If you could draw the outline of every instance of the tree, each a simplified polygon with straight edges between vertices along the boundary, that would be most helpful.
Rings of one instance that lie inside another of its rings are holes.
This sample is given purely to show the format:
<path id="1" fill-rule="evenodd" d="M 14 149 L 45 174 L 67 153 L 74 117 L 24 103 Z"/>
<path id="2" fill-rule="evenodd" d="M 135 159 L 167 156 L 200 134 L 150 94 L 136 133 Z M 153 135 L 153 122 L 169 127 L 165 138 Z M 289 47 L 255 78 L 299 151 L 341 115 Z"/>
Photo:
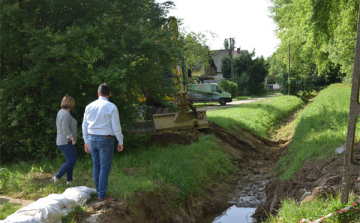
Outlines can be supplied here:
<path id="1" fill-rule="evenodd" d="M 252 94 L 262 94 L 264 91 L 264 87 L 263 82 L 268 73 L 267 66 L 264 58 L 262 57 L 253 59 L 255 56 L 255 49 L 251 54 L 246 53 L 242 53 L 234 58 L 234 65 L 235 81 L 238 85 L 239 90 L 239 94 L 243 95 Z M 231 77 L 230 72 L 230 68 L 231 64 L 228 56 L 222 59 L 222 71 L 225 78 L 230 79 Z"/>
<path id="2" fill-rule="evenodd" d="M 224 56 L 221 61 L 222 66 L 221 67 L 221 71 L 223 75 L 223 77 L 227 79 L 231 79 L 232 78 L 231 73 L 231 63 L 230 56 Z"/>
<path id="3" fill-rule="evenodd" d="M 202 33 L 197 33 L 193 32 L 187 33 L 185 31 L 181 33 L 183 44 L 183 45 L 181 49 L 183 59 L 184 57 L 185 66 L 189 69 L 203 65 L 207 66 L 211 57 L 211 52 L 208 46 L 207 45 L 207 41 L 208 41 L 206 37 L 207 36 Z"/>
<path id="4" fill-rule="evenodd" d="M 15 159 L 28 159 L 32 157 L 51 156 L 56 153 L 55 139 L 56 135 L 55 119 L 62 97 L 67 94 L 75 97 L 76 107 L 71 114 L 81 123 L 85 106 L 96 98 L 96 90 L 100 83 L 107 82 L 111 87 L 113 96 L 110 100 L 119 106 L 124 131 L 129 130 L 137 113 L 134 104 L 138 104 L 138 96 L 145 90 L 156 97 L 174 92 L 174 87 L 170 79 L 165 78 L 164 74 L 171 74 L 171 70 L 181 53 L 170 33 L 164 27 L 167 21 L 166 10 L 173 5 L 168 2 L 161 4 L 145 0 L 116 2 L 118 1 L 44 0 L 30 0 L 26 1 L 4 0 L 0 9 L 1 23 L 1 109 L 1 161 Z M 81 142 L 78 147 L 81 151 Z M 79 128 L 79 138 L 81 133 Z"/>
<path id="5" fill-rule="evenodd" d="M 273 20 L 278 26 L 277 34 L 281 42 L 275 54 L 276 60 L 285 64 L 287 63 L 287 47 L 291 43 L 291 63 L 295 73 L 294 74 L 299 76 L 321 76 L 326 80 L 334 80 L 334 75 L 338 81 L 343 75 L 347 75 L 347 79 L 351 78 L 353 63 L 353 58 L 356 34 L 356 24 L 359 6 L 359 1 L 355 0 L 342 0 L 338 1 L 332 0 L 328 1 L 322 0 L 300 0 L 296 1 L 278 0 L 271 0 L 272 5 L 270 8 Z"/>

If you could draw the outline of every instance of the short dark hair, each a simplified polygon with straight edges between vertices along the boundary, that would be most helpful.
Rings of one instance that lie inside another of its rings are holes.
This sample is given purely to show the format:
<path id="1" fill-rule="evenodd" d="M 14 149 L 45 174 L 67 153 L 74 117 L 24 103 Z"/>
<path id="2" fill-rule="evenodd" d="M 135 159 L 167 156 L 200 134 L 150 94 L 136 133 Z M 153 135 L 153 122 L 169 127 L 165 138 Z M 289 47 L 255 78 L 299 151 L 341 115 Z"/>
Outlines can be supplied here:
<path id="1" fill-rule="evenodd" d="M 101 96 L 109 96 L 110 94 L 110 87 L 105 83 L 103 83 L 99 85 L 98 92 L 99 92 Z"/>

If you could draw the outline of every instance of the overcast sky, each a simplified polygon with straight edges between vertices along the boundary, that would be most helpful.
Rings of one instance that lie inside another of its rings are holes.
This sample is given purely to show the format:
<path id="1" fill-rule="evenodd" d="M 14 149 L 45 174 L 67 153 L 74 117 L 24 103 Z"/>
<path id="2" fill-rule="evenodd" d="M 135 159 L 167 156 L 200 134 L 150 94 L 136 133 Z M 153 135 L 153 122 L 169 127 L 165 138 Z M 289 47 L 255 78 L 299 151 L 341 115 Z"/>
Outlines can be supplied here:
<path id="1" fill-rule="evenodd" d="M 176 4 L 176 9 L 170 11 L 169 16 L 174 16 L 183 19 L 183 26 L 188 32 L 193 31 L 197 33 L 201 32 L 205 34 L 209 31 L 217 34 L 217 38 L 213 39 L 208 35 L 210 50 L 216 50 L 223 49 L 223 43 L 225 38 L 235 38 L 235 47 L 244 50 L 252 51 L 255 47 L 256 56 L 262 55 L 266 58 L 272 55 L 280 41 L 276 39 L 275 31 L 276 26 L 269 16 L 270 14 L 268 8 L 270 4 L 269 0 L 219 0 L 215 1 L 209 0 L 171 0 Z M 155 0 L 158 2 L 163 2 L 167 0 Z"/>

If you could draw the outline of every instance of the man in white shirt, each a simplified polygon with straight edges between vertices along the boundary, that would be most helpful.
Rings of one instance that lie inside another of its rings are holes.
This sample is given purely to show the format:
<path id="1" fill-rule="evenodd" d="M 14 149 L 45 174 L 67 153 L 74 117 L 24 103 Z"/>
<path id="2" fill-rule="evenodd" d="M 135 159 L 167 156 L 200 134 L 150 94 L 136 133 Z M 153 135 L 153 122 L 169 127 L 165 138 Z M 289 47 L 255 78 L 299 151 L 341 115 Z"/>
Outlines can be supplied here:
<path id="1" fill-rule="evenodd" d="M 108 187 L 108 179 L 114 154 L 114 135 L 118 140 L 117 151 L 120 152 L 123 150 L 123 135 L 121 129 L 120 121 L 117 107 L 108 100 L 111 95 L 110 87 L 104 83 L 99 85 L 98 94 L 99 99 L 91 103 L 86 107 L 82 124 L 83 138 L 85 142 L 85 150 L 87 153 L 91 153 L 93 164 L 93 177 L 98 195 L 98 201 L 117 201 L 117 198 L 111 198 L 106 196 L 106 192 Z"/>

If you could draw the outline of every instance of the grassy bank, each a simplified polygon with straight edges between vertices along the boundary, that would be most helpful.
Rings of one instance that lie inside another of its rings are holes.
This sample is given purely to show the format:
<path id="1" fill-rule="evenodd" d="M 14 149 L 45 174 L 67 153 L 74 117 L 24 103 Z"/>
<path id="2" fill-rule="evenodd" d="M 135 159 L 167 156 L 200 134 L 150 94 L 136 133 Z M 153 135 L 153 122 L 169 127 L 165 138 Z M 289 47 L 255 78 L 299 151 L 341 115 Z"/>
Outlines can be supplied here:
<path id="1" fill-rule="evenodd" d="M 281 174 L 281 179 L 290 179 L 293 173 L 301 168 L 303 163 L 308 159 L 319 160 L 324 159 L 335 154 L 335 149 L 345 143 L 346 139 L 350 99 L 351 85 L 336 84 L 328 87 L 319 94 L 315 101 L 308 105 L 306 108 L 292 124 L 291 128 L 295 128 L 294 136 L 288 151 L 288 155 L 282 158 L 278 164 L 278 168 Z M 356 129 L 359 130 L 359 124 Z"/>
<path id="2" fill-rule="evenodd" d="M 339 196 L 335 197 L 329 196 L 328 199 L 317 198 L 311 202 L 307 202 L 303 204 L 299 204 L 295 201 L 291 199 L 287 199 L 282 201 L 281 209 L 277 217 L 272 216 L 266 221 L 267 223 L 298 222 L 302 219 L 306 219 L 314 221 L 328 215 L 329 214 L 334 213 L 346 207 L 351 205 L 357 198 L 354 194 L 350 194 L 349 200 L 351 200 L 346 204 L 342 204 Z M 338 214 L 333 215 L 322 222 L 333 223 L 358 223 L 360 219 L 358 211 L 360 210 L 360 205 L 358 204 L 349 211 Z"/>
<path id="3" fill-rule="evenodd" d="M 351 85 L 335 84 L 321 91 L 315 101 L 308 105 L 295 121 L 286 128 L 292 128 L 295 130 L 294 135 L 286 156 L 280 159 L 278 163 L 278 171 L 281 173 L 280 178 L 284 180 L 292 178 L 293 174 L 302 167 L 305 162 L 309 160 L 313 162 L 334 157 L 336 148 L 345 143 L 346 139 L 350 101 Z M 331 213 L 334 213 L 352 204 L 359 198 L 359 194 L 350 194 L 349 200 L 349 204 L 342 204 L 340 200 L 340 195 L 334 197 L 330 195 L 325 199 L 319 197 L 312 201 L 300 204 L 291 199 L 286 199 L 282 201 L 278 216 L 270 216 L 266 222 L 270 223 L 283 222 L 298 222 L 304 218 L 314 221 Z M 360 206 L 359 204 L 345 212 L 331 216 L 324 221 L 331 223 L 351 223 L 360 222 L 360 216 L 359 214 Z M 355 141 L 359 141 L 359 125 L 357 125 L 356 137 Z"/>
<path id="4" fill-rule="evenodd" d="M 109 180 L 109 186 L 108 191 L 110 196 L 118 197 L 124 199 L 128 199 L 132 197 L 136 191 L 152 191 L 160 187 L 164 184 L 176 188 L 174 197 L 178 198 L 176 203 L 181 205 L 188 197 L 198 195 L 202 192 L 203 186 L 209 182 L 217 182 L 222 180 L 231 172 L 238 168 L 232 163 L 231 157 L 223 153 L 222 149 L 216 146 L 217 139 L 209 135 L 200 138 L 199 141 L 187 146 L 173 144 L 165 148 L 156 146 L 117 154 L 114 159 Z M 46 196 L 52 193 L 62 193 L 66 188 L 64 178 L 60 184 L 56 185 L 49 182 L 50 177 L 54 175 L 61 165 L 63 161 L 62 156 L 58 159 L 54 160 L 43 160 L 39 162 L 27 163 L 23 162 L 11 165 L 3 166 L 0 184 L 0 190 L 1 194 L 16 197 L 34 199 Z M 92 172 L 92 165 L 90 155 L 88 158 L 77 162 L 74 171 L 75 185 L 82 185 L 93 187 Z M 3 211 L 9 214 L 15 212 L 14 207 L 8 206 L 3 207 L 8 209 Z"/>
<path id="5" fill-rule="evenodd" d="M 258 135 L 266 138 L 270 137 L 272 132 L 279 127 L 282 121 L 301 107 L 303 103 L 300 98 L 293 96 L 279 96 L 277 97 L 267 98 L 260 101 L 246 104 L 243 104 L 223 109 L 213 110 L 206 111 L 209 121 L 214 122 L 227 129 L 231 129 L 233 128 L 238 129 L 239 127 L 248 129 Z"/>

